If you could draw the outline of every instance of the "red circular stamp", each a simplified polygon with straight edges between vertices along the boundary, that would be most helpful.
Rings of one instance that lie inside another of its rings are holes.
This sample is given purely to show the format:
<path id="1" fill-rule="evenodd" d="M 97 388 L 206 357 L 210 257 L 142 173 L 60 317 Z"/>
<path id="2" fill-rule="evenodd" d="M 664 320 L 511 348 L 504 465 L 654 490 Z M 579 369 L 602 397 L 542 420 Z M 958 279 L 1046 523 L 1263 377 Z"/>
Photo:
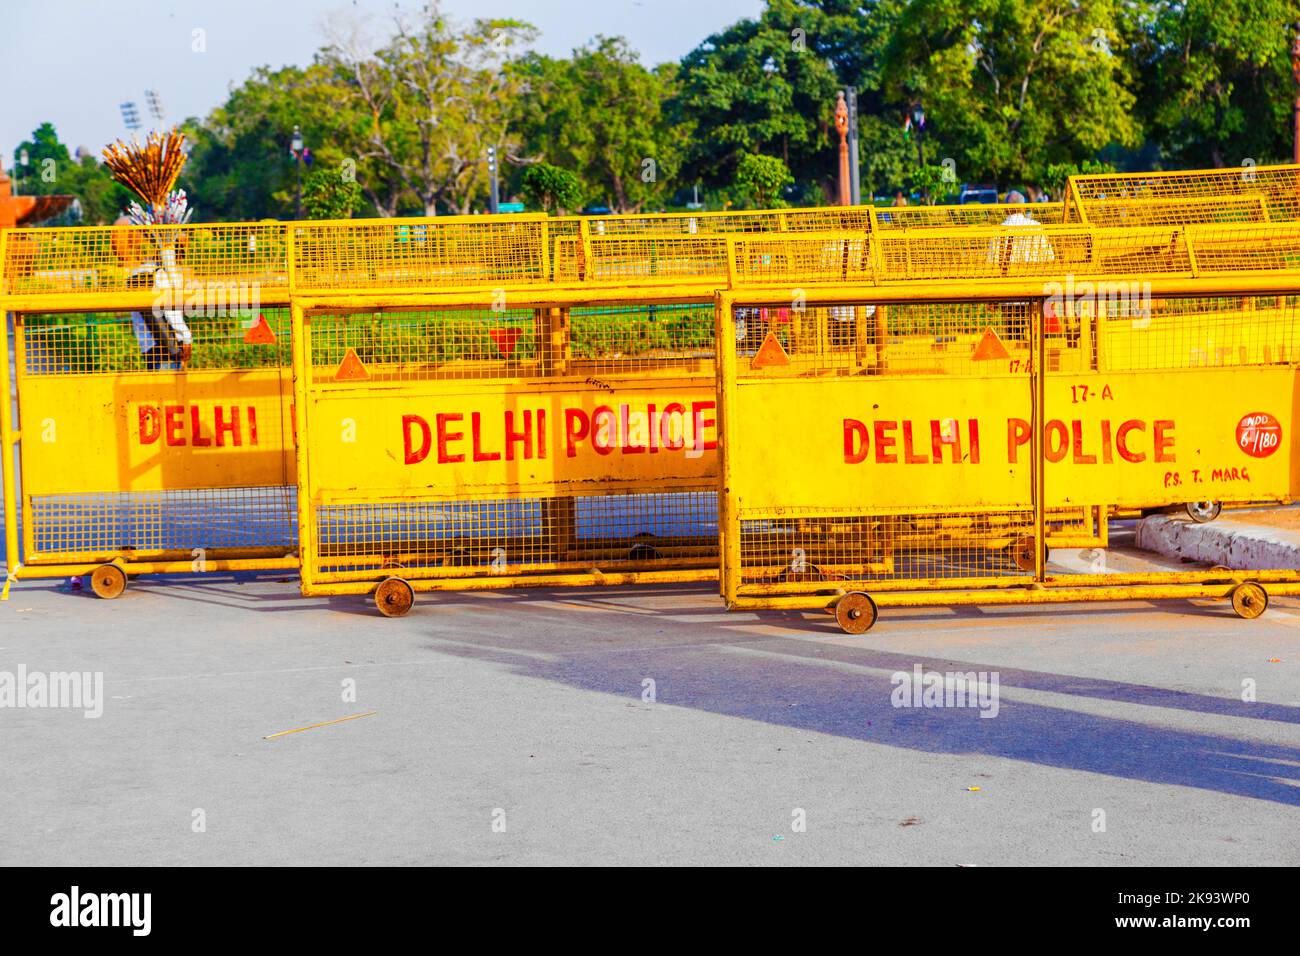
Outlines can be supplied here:
<path id="1" fill-rule="evenodd" d="M 1280 447 L 1282 440 L 1282 427 L 1279 421 L 1269 413 L 1259 412 L 1246 415 L 1241 419 L 1236 428 L 1236 437 L 1239 448 L 1246 454 L 1256 458 L 1264 458 L 1270 456 Z"/>

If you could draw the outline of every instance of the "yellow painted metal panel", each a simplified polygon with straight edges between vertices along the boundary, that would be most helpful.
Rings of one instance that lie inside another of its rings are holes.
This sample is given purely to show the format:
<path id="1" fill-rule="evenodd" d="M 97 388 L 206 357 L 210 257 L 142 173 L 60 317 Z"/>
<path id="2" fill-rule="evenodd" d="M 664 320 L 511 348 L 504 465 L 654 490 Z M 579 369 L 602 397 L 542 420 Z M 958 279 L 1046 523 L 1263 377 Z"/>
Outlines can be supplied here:
<path id="1" fill-rule="evenodd" d="M 681 290 L 669 289 L 657 297 L 628 293 L 617 305 L 576 305 L 540 294 L 455 303 L 443 296 L 349 299 L 347 309 L 328 299 L 313 300 L 302 316 L 299 388 L 304 393 L 300 497 L 305 594 L 361 586 L 397 574 L 419 589 L 503 586 L 502 582 L 556 580 L 600 585 L 611 575 L 663 574 L 670 581 L 715 574 L 716 430 L 710 306 L 676 302 Z"/>
<path id="2" fill-rule="evenodd" d="M 172 373 L 128 373 L 116 375 L 56 375 L 24 377 L 21 414 L 23 478 L 29 493 L 42 495 L 290 485 L 294 482 L 291 417 L 292 383 L 288 368 Z"/>
<path id="3" fill-rule="evenodd" d="M 1300 458 L 1300 436 L 1296 435 L 1297 381 L 1294 367 L 1241 367 L 1216 369 L 1046 376 L 1046 416 L 1044 442 L 1048 506 L 1103 500 L 1120 507 L 1150 507 L 1196 500 L 1270 500 L 1291 498 L 1297 493 L 1295 467 Z"/>
<path id="4" fill-rule="evenodd" d="M 797 309 L 761 294 L 737 291 L 718 297 L 722 579 L 728 607 L 835 608 L 846 630 L 870 620 L 865 591 L 887 606 L 1229 596 L 1244 617 L 1258 612 L 1265 589 L 1281 594 L 1300 585 L 1300 569 L 1262 573 L 1202 569 L 1142 575 L 1109 568 L 1096 502 L 1136 509 L 1206 500 L 1277 500 L 1296 495 L 1297 314 L 1293 297 L 1240 293 L 1116 302 L 1092 292 L 986 303 L 957 296 L 948 302 L 882 300 L 879 286 L 811 291 Z M 1058 566 L 1047 548 L 1084 549 Z M 1180 292 L 1211 291 L 1191 279 Z"/>
<path id="5" fill-rule="evenodd" d="M 601 389 L 567 387 L 540 389 L 530 383 L 510 383 L 491 389 L 468 390 L 453 383 L 423 384 L 396 388 L 317 393 L 310 399 L 309 419 L 312 483 L 318 496 L 330 492 L 362 500 L 412 496 L 452 499 L 626 484 L 650 489 L 669 479 L 698 483 L 715 475 L 715 401 L 711 379 L 651 384 L 641 379 L 606 379 Z"/>
<path id="6" fill-rule="evenodd" d="M 928 509 L 1029 507 L 1030 495 L 1029 413 L 1031 408 L 1028 376 L 984 379 L 898 378 L 782 378 L 763 383 L 743 379 L 736 390 L 735 417 L 745 428 L 729 451 L 734 461 L 739 507 L 746 513 L 768 513 L 808 507 L 857 513 L 867 506 L 876 511 Z M 1008 454 L 1008 422 L 1024 424 Z"/>
<path id="7" fill-rule="evenodd" d="M 809 507 L 854 514 L 868 504 L 873 513 L 963 509 L 1028 507 L 1033 432 L 1027 380 L 857 377 L 740 382 L 735 413 L 746 429 L 731 450 L 738 477 L 737 501 L 744 514 L 792 513 Z M 1150 507 L 1196 500 L 1263 500 L 1292 498 L 1297 492 L 1293 465 L 1300 450 L 1295 428 L 1296 376 L 1292 368 L 1186 370 L 1161 376 L 1145 373 L 1048 375 L 1045 441 L 1047 506 L 1057 507 L 1103 501 L 1122 507 Z"/>

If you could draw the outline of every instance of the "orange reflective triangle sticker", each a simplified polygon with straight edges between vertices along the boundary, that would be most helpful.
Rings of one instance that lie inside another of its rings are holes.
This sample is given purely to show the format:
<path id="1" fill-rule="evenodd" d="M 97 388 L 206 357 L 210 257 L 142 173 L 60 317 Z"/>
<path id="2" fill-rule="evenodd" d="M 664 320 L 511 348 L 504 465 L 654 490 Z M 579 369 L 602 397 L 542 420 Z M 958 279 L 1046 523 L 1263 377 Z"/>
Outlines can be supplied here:
<path id="1" fill-rule="evenodd" d="M 982 337 L 972 353 L 971 360 L 976 361 L 999 360 L 1009 359 L 1009 353 L 1005 346 L 992 327 L 986 327 Z"/>
<path id="2" fill-rule="evenodd" d="M 773 366 L 787 366 L 791 363 L 789 357 L 774 332 L 769 332 L 751 362 L 751 367 L 758 368 Z"/>
<path id="3" fill-rule="evenodd" d="M 277 340 L 276 335 L 267 322 L 263 314 L 259 314 L 257 321 L 246 330 L 243 340 L 245 344 L 275 344 Z"/>
<path id="4" fill-rule="evenodd" d="M 488 333 L 493 340 L 499 352 L 504 356 L 509 356 L 514 350 L 519 339 L 523 333 L 524 329 L 520 327 L 510 327 L 506 328 L 490 329 Z"/>
<path id="5" fill-rule="evenodd" d="M 364 365 L 358 357 L 354 349 L 349 347 L 334 376 L 335 381 L 362 381 L 369 380 L 370 376 Z"/>

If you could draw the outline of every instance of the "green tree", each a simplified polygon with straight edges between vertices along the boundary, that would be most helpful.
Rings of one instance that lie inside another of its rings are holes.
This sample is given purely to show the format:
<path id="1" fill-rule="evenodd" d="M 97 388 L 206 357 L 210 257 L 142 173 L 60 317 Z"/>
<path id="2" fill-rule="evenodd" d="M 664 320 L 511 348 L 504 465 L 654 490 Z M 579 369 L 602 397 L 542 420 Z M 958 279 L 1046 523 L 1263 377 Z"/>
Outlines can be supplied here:
<path id="1" fill-rule="evenodd" d="M 15 148 L 15 172 L 20 177 L 19 188 L 24 193 L 42 195 L 62 194 L 76 196 L 80 210 L 80 222 L 93 225 L 113 223 L 131 199 L 130 193 L 114 181 L 109 171 L 92 154 L 73 158 L 51 123 L 45 122 L 34 131 L 32 137 Z M 74 221 L 72 215 L 65 213 L 54 223 Z M 25 150 L 29 161 L 22 167 L 18 161 Z"/>
<path id="2" fill-rule="evenodd" d="M 318 63 L 305 68 L 291 66 L 276 70 L 259 68 L 204 120 L 190 119 L 183 126 L 191 143 L 190 157 L 181 179 L 200 218 L 253 221 L 266 218 L 290 218 L 294 215 L 297 171 L 289 146 L 295 125 L 300 126 L 305 144 L 312 152 L 314 169 L 343 169 L 345 160 L 375 206 L 397 203 L 394 189 L 374 168 L 348 149 L 349 134 L 362 120 L 351 108 L 332 69 Z"/>
<path id="3" fill-rule="evenodd" d="M 741 156 L 737 163 L 736 176 L 736 185 L 740 192 L 747 197 L 754 206 L 760 208 L 773 208 L 784 204 L 779 196 L 785 187 L 794 183 L 794 178 L 785 163 L 776 157 L 747 153 Z"/>
<path id="4" fill-rule="evenodd" d="M 305 214 L 308 219 L 341 219 L 350 217 L 363 206 L 362 189 L 355 180 L 336 170 L 326 169 L 315 169 L 304 179 L 302 200 Z"/>
<path id="5" fill-rule="evenodd" d="M 599 196 L 618 212 L 636 212 L 650 203 L 660 203 L 681 184 L 678 174 L 681 147 L 690 128 L 669 121 L 663 105 L 674 89 L 676 69 L 668 67 L 648 71 L 622 38 L 597 37 L 592 45 L 577 49 L 567 61 L 536 55 L 525 57 L 519 67 L 528 92 L 521 102 L 516 121 L 528 154 L 574 171 Z"/>
<path id="6" fill-rule="evenodd" d="M 58 191 L 77 196 L 81 211 L 80 223 L 88 225 L 104 225 L 113 223 L 121 215 L 134 197 L 129 191 L 114 180 L 109 170 L 92 155 L 83 155 L 79 161 L 74 161 L 59 170 Z"/>
<path id="7" fill-rule="evenodd" d="M 1154 4 L 1138 50 L 1143 82 L 1142 112 L 1166 160 L 1176 167 L 1235 166 L 1247 157 L 1261 163 L 1291 159 L 1291 124 L 1295 83 L 1291 72 L 1290 49 L 1293 34 L 1288 25 L 1300 20 L 1300 3 L 1295 0 L 1159 0 Z"/>
<path id="8" fill-rule="evenodd" d="M 1063 199 L 1067 182 L 1070 176 L 1110 173 L 1116 171 L 1112 165 L 1097 161 L 1085 160 L 1079 163 L 1056 163 L 1048 166 L 1041 178 L 1041 183 L 1053 199 Z"/>
<path id="9" fill-rule="evenodd" d="M 927 205 L 932 205 L 946 196 L 953 186 L 950 173 L 943 165 L 927 164 L 923 166 L 917 166 L 913 168 L 910 179 L 915 189 L 921 193 Z"/>
<path id="10" fill-rule="evenodd" d="M 927 138 L 934 140 L 929 155 L 954 158 L 959 179 L 1000 182 L 1032 180 L 1051 163 L 1084 159 L 1111 143 L 1132 147 L 1142 142 L 1142 128 L 1135 114 L 1135 70 L 1129 60 L 1113 51 L 1133 27 L 1117 0 L 911 0 L 888 44 L 885 64 L 889 94 L 901 112 L 917 101 L 923 102 L 928 119 Z"/>
<path id="11" fill-rule="evenodd" d="M 676 118 L 695 124 L 684 164 L 686 178 L 718 186 L 733 179 L 741 156 L 758 152 L 779 157 L 799 180 L 814 180 L 829 184 L 836 170 L 831 144 L 834 106 L 839 83 L 830 62 L 807 46 L 809 34 L 793 34 L 799 28 L 789 15 L 800 4 L 773 4 L 759 20 L 745 19 L 706 39 L 682 60 L 678 93 L 671 104 Z"/>
<path id="12" fill-rule="evenodd" d="M 869 202 L 870 195 L 901 189 L 909 179 L 918 162 L 918 154 L 915 139 L 904 132 L 896 110 L 886 115 L 859 116 L 859 141 L 862 193 L 865 202 Z"/>
<path id="13" fill-rule="evenodd" d="M 580 208 L 585 196 L 583 184 L 576 175 L 569 171 L 547 163 L 542 163 L 525 168 L 520 178 L 522 192 L 531 204 L 549 212 L 558 211 L 562 214 L 566 211 Z"/>
<path id="14" fill-rule="evenodd" d="M 490 145 L 507 161 L 518 161 L 518 139 L 509 122 L 524 88 L 514 52 L 536 36 L 536 29 L 518 20 L 478 19 L 463 29 L 455 27 L 432 2 L 413 18 L 398 15 L 391 40 L 374 52 L 358 42 L 336 42 L 321 53 L 320 62 L 331 70 L 341 106 L 351 119 L 336 130 L 343 151 L 380 170 L 382 182 L 401 188 L 385 197 L 375 190 L 372 194 L 382 214 L 396 214 L 401 197 L 413 198 L 424 215 L 435 215 L 438 207 L 468 214 L 474 201 L 486 195 L 488 189 L 487 150 Z"/>
<path id="15" fill-rule="evenodd" d="M 58 167 L 70 165 L 72 160 L 67 148 L 59 139 L 53 124 L 44 121 L 32 134 L 31 139 L 20 143 L 14 152 L 14 170 L 21 179 L 23 191 L 30 195 L 36 194 L 45 195 L 58 193 L 57 180 Z M 21 163 L 24 153 L 27 159 L 26 164 Z"/>

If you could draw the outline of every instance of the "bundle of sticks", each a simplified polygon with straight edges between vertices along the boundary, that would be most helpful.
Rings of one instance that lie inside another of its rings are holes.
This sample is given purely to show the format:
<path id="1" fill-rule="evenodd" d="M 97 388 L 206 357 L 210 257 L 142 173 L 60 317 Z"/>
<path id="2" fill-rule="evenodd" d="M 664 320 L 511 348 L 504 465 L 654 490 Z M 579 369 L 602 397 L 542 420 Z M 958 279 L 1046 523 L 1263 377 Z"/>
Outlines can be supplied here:
<path id="1" fill-rule="evenodd" d="M 187 221 L 191 214 L 183 191 L 172 192 L 186 159 L 183 149 L 184 135 L 176 129 L 164 134 L 151 132 L 143 145 L 136 141 L 128 143 L 119 141 L 106 147 L 103 152 L 104 160 L 116 180 L 136 194 L 146 205 L 142 208 L 133 202 L 130 213 L 133 219 L 155 223 L 178 223 Z"/>

